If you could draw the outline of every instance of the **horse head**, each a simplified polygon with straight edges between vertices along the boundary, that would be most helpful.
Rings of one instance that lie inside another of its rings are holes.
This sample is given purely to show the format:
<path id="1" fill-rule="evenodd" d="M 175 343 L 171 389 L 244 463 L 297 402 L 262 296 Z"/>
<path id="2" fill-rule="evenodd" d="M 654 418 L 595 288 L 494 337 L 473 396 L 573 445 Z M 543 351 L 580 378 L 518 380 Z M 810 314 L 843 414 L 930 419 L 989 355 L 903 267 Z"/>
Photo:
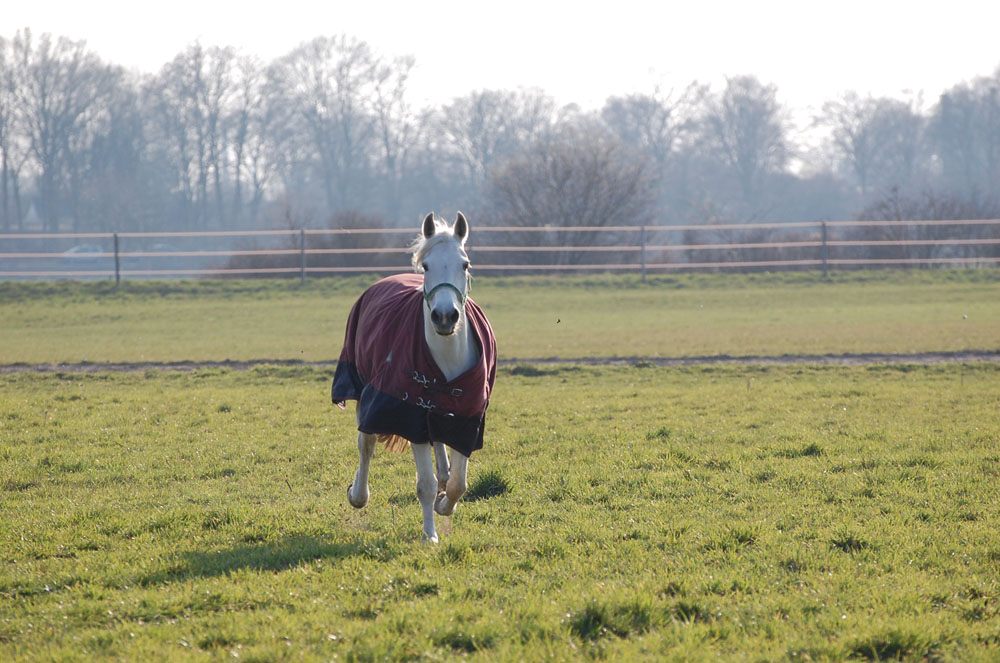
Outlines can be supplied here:
<path id="1" fill-rule="evenodd" d="M 454 225 L 449 227 L 443 220 L 436 219 L 433 213 L 428 214 L 423 221 L 420 234 L 413 246 L 413 267 L 424 275 L 423 291 L 425 303 L 435 332 L 441 336 L 452 336 L 460 329 L 469 285 L 469 259 L 464 247 L 470 231 L 468 221 L 459 211 Z"/>

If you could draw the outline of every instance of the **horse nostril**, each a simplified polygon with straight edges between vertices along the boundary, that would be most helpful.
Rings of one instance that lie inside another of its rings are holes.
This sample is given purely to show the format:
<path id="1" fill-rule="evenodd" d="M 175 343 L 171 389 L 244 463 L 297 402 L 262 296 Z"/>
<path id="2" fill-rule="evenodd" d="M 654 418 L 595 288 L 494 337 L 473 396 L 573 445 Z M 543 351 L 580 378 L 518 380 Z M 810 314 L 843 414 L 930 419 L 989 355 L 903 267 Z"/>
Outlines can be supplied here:
<path id="1" fill-rule="evenodd" d="M 432 310 L 431 315 L 431 319 L 434 324 L 441 324 L 441 316 L 440 312 L 436 310 Z"/>
<path id="2" fill-rule="evenodd" d="M 457 309 L 453 309 L 448 315 L 448 323 L 453 325 L 457 323 L 459 319 L 459 312 Z"/>

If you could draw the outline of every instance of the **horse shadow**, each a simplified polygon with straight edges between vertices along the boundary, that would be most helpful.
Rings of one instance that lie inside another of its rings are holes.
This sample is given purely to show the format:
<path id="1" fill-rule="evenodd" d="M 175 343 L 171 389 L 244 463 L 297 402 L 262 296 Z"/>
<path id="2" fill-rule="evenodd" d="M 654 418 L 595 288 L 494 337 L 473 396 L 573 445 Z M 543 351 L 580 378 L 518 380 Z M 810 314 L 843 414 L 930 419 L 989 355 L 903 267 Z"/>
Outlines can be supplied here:
<path id="1" fill-rule="evenodd" d="M 255 543 L 220 550 L 179 552 L 176 561 L 167 568 L 138 579 L 140 585 L 146 586 L 163 584 L 194 579 L 224 576 L 241 571 L 264 572 L 282 572 L 316 560 L 333 560 L 362 557 L 380 561 L 387 561 L 396 555 L 385 541 L 360 540 L 344 542 L 330 541 L 310 535 L 293 535 L 278 541 Z"/>

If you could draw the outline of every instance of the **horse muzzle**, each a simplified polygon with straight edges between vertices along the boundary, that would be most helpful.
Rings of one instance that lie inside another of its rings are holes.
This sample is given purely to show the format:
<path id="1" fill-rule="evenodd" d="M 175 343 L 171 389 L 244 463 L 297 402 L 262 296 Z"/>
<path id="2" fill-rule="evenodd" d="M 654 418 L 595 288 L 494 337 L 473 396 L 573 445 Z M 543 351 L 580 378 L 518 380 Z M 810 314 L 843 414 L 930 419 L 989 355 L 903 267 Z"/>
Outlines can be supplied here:
<path id="1" fill-rule="evenodd" d="M 460 313 L 457 307 L 453 306 L 444 310 L 436 308 L 431 311 L 431 321 L 435 331 L 438 335 L 445 336 L 455 335 L 460 317 Z"/>

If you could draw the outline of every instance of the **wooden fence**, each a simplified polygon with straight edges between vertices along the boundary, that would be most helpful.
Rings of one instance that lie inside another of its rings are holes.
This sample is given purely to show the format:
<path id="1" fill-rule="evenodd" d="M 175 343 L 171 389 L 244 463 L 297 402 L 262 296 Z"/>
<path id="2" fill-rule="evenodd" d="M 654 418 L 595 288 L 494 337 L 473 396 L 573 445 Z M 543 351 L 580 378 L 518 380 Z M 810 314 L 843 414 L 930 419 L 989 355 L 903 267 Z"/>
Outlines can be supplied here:
<path id="1" fill-rule="evenodd" d="M 653 226 L 518 227 L 512 226 L 475 226 L 469 248 L 476 272 L 500 273 L 617 271 L 638 273 L 688 271 L 812 269 L 823 270 L 871 267 L 994 266 L 1000 263 L 1000 220 L 993 220 L 857 221 Z M 0 279 L 135 278 L 262 276 L 306 277 L 350 273 L 391 273 L 409 271 L 407 245 L 414 229 L 386 228 L 243 231 L 0 234 Z"/>

